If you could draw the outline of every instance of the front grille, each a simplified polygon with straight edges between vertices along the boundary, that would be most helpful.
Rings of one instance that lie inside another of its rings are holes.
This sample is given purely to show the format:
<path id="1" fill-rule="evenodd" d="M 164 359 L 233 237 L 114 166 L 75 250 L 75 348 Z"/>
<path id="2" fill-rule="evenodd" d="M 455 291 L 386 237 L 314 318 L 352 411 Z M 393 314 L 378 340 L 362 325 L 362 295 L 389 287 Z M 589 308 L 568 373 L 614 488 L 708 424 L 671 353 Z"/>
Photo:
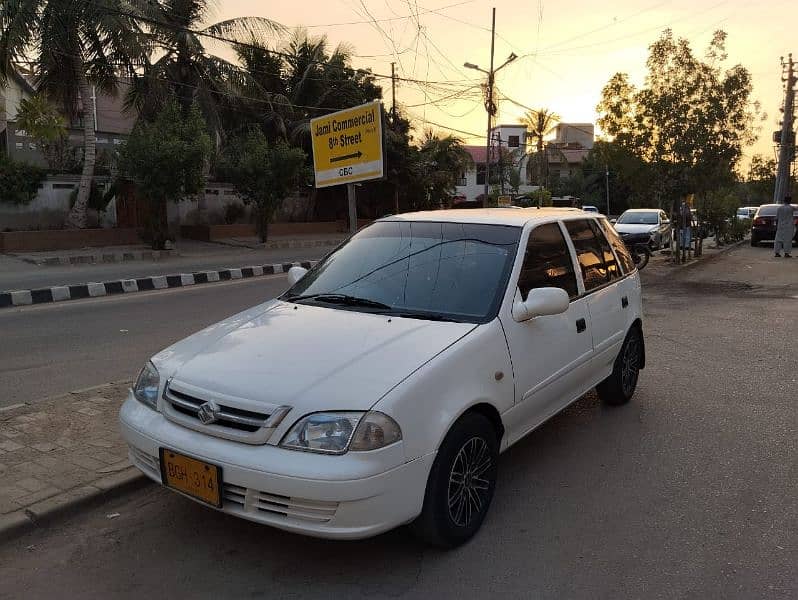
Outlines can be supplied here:
<path id="1" fill-rule="evenodd" d="M 219 417 L 216 422 L 218 425 L 248 432 L 254 432 L 264 427 L 271 415 L 267 414 L 239 409 L 228 406 L 220 405 Z M 196 418 L 200 407 L 205 401 L 201 399 L 170 389 L 167 394 L 167 398 L 178 412 Z"/>
<path id="2" fill-rule="evenodd" d="M 333 518 L 340 503 L 331 501 L 318 501 L 279 495 L 230 484 L 223 484 L 223 496 L 226 508 L 238 507 L 239 511 L 259 514 L 265 517 L 275 517 L 290 520 L 318 523 L 327 523 Z"/>
<path id="3" fill-rule="evenodd" d="M 276 427 L 289 412 L 291 408 L 251 400 L 212 393 L 187 384 L 169 381 L 163 393 L 164 413 L 167 418 L 186 427 L 219 437 L 251 444 L 265 444 Z M 201 407 L 212 400 L 214 407 L 214 421 L 205 425 L 199 418 Z"/>

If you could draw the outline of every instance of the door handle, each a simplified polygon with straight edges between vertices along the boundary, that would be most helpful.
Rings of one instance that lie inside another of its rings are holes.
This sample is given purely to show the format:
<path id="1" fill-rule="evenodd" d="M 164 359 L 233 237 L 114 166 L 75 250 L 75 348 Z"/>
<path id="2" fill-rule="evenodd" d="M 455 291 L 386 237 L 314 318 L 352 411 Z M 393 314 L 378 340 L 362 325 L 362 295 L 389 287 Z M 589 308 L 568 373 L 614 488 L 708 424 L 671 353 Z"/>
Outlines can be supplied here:
<path id="1" fill-rule="evenodd" d="M 628 297 L 626 296 L 624 296 L 621 298 L 622 308 L 627 308 L 629 303 L 628 301 Z"/>
<path id="2" fill-rule="evenodd" d="M 583 318 L 581 318 L 576 321 L 576 328 L 578 333 L 583 333 L 586 329 L 586 320 Z"/>

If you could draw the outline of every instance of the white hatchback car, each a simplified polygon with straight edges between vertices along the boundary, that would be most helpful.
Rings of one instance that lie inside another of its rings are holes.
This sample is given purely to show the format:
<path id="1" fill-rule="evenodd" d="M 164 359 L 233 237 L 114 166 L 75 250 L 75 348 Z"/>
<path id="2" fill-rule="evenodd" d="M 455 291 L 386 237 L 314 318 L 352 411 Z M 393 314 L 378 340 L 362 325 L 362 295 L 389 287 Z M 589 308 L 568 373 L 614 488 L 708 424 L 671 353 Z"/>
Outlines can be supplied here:
<path id="1" fill-rule="evenodd" d="M 364 538 L 410 522 L 427 541 L 450 547 L 468 540 L 482 524 L 495 490 L 499 454 L 592 388 L 610 405 L 629 401 L 645 362 L 639 275 L 622 241 L 603 217 L 573 209 L 477 209 L 403 214 L 382 219 L 363 229 L 308 272 L 296 267 L 288 275 L 293 285 L 285 294 L 209 327 L 156 354 L 144 368 L 120 413 L 121 426 L 133 463 L 151 479 L 224 512 L 291 531 L 327 538 Z"/>

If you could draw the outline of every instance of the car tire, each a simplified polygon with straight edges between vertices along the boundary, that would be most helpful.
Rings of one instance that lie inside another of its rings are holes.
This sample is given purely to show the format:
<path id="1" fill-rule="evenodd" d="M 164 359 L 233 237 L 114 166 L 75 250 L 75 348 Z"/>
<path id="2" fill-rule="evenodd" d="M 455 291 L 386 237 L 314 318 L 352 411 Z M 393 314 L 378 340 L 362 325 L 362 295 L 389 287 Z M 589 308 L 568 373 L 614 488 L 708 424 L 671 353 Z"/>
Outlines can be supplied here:
<path id="1" fill-rule="evenodd" d="M 632 397 L 635 391 L 643 361 L 643 339 L 641 329 L 634 325 L 627 335 L 622 347 L 615 361 L 611 375 L 599 384 L 596 389 L 601 400 L 607 404 L 616 406 L 626 404 Z"/>
<path id="2" fill-rule="evenodd" d="M 444 548 L 453 548 L 466 542 L 478 531 L 489 508 L 495 489 L 499 451 L 499 443 L 496 432 L 491 422 L 481 414 L 470 412 L 463 415 L 450 429 L 439 448 L 428 478 L 422 512 L 411 526 L 414 533 L 427 543 Z"/>

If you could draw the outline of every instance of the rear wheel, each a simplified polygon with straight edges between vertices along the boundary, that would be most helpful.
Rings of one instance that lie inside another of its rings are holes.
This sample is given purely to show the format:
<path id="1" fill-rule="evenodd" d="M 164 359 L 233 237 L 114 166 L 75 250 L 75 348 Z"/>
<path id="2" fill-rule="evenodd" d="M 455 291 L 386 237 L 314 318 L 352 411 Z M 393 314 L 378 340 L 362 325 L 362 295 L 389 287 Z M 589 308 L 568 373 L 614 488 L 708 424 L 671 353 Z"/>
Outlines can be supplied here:
<path id="1" fill-rule="evenodd" d="M 621 405 L 627 403 L 632 397 L 636 388 L 643 359 L 643 342 L 642 333 L 639 327 L 634 326 L 629 332 L 614 365 L 611 375 L 597 386 L 597 391 L 601 400 L 610 405 Z"/>
<path id="2" fill-rule="evenodd" d="M 492 424 L 487 418 L 477 413 L 466 413 L 450 429 L 439 449 L 428 479 L 422 513 L 412 525 L 415 534 L 428 543 L 447 548 L 455 547 L 467 541 L 478 531 L 486 515 L 494 493 L 497 471 L 499 442 Z"/>

